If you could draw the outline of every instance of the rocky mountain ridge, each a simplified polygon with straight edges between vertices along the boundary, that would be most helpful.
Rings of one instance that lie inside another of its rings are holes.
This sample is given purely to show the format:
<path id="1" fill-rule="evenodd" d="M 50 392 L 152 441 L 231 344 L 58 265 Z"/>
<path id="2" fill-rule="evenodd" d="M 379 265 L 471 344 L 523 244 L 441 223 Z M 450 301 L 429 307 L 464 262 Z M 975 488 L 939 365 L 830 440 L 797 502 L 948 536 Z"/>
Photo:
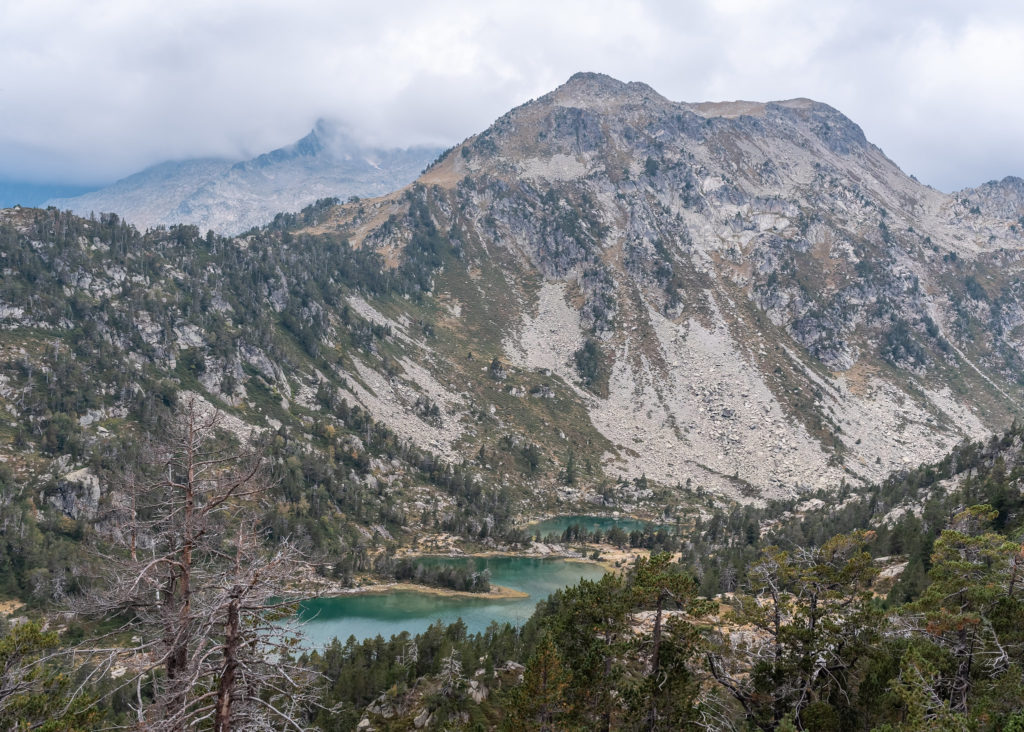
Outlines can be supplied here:
<path id="1" fill-rule="evenodd" d="M 1014 180 L 948 196 L 909 178 L 838 111 L 810 100 L 692 104 L 670 102 L 645 85 L 580 73 L 554 92 L 513 110 L 433 164 L 412 187 L 374 199 L 313 206 L 240 238 L 204 237 L 185 226 L 137 238 L 114 219 L 90 224 L 23 212 L 9 215 L 10 258 L 38 261 L 36 277 L 55 278 L 51 306 L 11 279 L 0 300 L 12 363 L 39 349 L 38 333 L 71 335 L 83 316 L 154 384 L 177 384 L 229 409 L 240 422 L 305 434 L 314 445 L 342 396 L 398 435 L 449 463 L 475 465 L 484 481 L 565 504 L 623 508 L 662 504 L 701 490 L 747 500 L 880 479 L 894 469 L 936 459 L 961 440 L 1006 427 L 1022 404 L 1022 227 L 1013 207 Z M 118 387 L 111 386 L 86 431 L 116 417 Z M 52 251 L 54 231 L 82 231 Z"/>
<path id="2" fill-rule="evenodd" d="M 677 104 L 642 84 L 625 84 L 600 75 L 580 74 L 549 95 L 509 112 L 486 131 L 466 141 L 421 178 L 437 224 L 466 246 L 469 272 L 500 256 L 509 260 L 503 283 L 513 293 L 511 309 L 489 323 L 504 334 L 499 356 L 518 368 L 547 370 L 573 385 L 596 430 L 615 447 L 603 459 L 610 473 L 674 483 L 710 483 L 727 492 L 749 486 L 772 491 L 882 477 L 893 467 L 934 459 L 962 438 L 1005 425 L 1020 406 L 1019 275 L 1023 224 L 1007 209 L 966 205 L 973 191 L 950 197 L 912 180 L 865 138 L 860 128 L 832 108 L 806 99 L 771 103 Z M 360 207 L 341 207 L 331 224 L 358 244 L 389 252 L 402 242 L 403 200 L 392 197 Z M 605 372 L 595 390 L 579 367 L 580 349 L 589 342 Z"/>
<path id="3" fill-rule="evenodd" d="M 91 213 L 113 212 L 142 229 L 179 224 L 188 224 L 233 235 L 268 222 L 279 212 L 296 211 L 323 197 L 371 197 L 385 194 L 411 182 L 441 151 L 435 148 L 383 149 L 364 147 L 351 138 L 340 123 L 320 119 L 310 133 L 292 145 L 240 161 L 221 158 L 205 158 L 160 163 L 99 190 L 76 197 L 51 199 L 46 203 L 87 216 Z"/>

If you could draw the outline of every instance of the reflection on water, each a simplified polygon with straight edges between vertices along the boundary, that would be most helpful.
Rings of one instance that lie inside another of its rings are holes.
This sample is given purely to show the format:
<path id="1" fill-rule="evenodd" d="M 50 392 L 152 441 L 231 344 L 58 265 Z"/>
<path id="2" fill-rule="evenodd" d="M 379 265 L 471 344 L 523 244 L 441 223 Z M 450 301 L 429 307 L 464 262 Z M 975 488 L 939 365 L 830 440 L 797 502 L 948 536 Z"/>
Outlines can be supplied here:
<path id="1" fill-rule="evenodd" d="M 471 632 L 483 631 L 492 621 L 522 624 L 532 613 L 537 603 L 556 590 L 576 583 L 581 579 L 597 580 L 605 573 L 602 568 L 594 564 L 561 560 L 520 557 L 494 557 L 450 558 L 430 557 L 421 561 L 433 563 L 471 564 L 476 571 L 487 569 L 491 574 L 491 583 L 526 592 L 529 598 L 496 600 L 485 597 L 449 597 L 409 591 L 344 596 L 311 600 L 303 603 L 302 615 L 307 642 L 313 646 L 326 644 L 337 635 L 344 642 L 351 634 L 360 639 L 380 635 L 385 638 L 406 630 L 413 634 L 421 632 L 438 619 L 448 624 L 461 618 Z"/>

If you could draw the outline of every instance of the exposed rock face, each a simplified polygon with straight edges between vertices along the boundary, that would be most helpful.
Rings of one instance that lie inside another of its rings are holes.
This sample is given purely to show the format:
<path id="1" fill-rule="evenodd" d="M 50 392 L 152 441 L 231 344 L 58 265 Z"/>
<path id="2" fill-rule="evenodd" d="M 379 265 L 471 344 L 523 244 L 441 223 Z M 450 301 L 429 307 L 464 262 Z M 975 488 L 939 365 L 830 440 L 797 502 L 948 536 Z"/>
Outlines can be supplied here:
<path id="1" fill-rule="evenodd" d="M 1019 265 L 1024 239 L 1020 216 L 1020 180 L 1010 178 L 950 197 L 909 178 L 837 110 L 810 100 L 689 104 L 668 101 L 645 84 L 623 83 L 598 74 L 578 74 L 556 91 L 505 114 L 491 128 L 468 140 L 419 179 L 436 222 L 461 242 L 470 271 L 492 257 L 511 257 L 516 307 L 502 324 L 504 357 L 521 369 L 545 369 L 574 386 L 596 430 L 614 446 L 604 458 L 611 475 L 653 478 L 669 484 L 695 482 L 732 493 L 788 490 L 884 476 L 892 468 L 937 457 L 958 440 L 1004 426 L 1019 409 L 1022 367 Z M 391 215 L 383 228 L 365 225 L 374 216 L 341 208 L 334 223 L 356 240 L 388 252 L 409 238 L 399 224 L 404 203 L 392 198 L 374 205 Z M 574 354 L 589 337 L 599 344 L 607 370 L 607 391 L 584 389 Z"/>
<path id="2" fill-rule="evenodd" d="M 310 133 L 295 144 L 243 161 L 214 158 L 162 163 L 121 180 L 104 189 L 73 198 L 52 199 L 46 203 L 87 216 L 92 212 L 115 212 L 141 229 L 180 223 L 197 225 L 203 233 L 210 228 L 222 234 L 234 234 L 268 222 L 279 212 L 297 211 L 323 197 L 380 196 L 410 183 L 441 151 L 433 148 L 392 149 L 366 149 L 350 139 L 338 125 L 321 119 Z"/>
<path id="3" fill-rule="evenodd" d="M 953 196 L 967 202 L 967 206 L 976 207 L 980 213 L 994 217 L 1009 220 L 1018 219 L 1018 227 L 1024 227 L 1024 222 L 1019 221 L 1024 215 L 1024 179 L 1013 176 L 1008 176 L 1000 181 L 991 181 L 973 189 L 966 189 Z"/>
<path id="4" fill-rule="evenodd" d="M 57 491 L 48 497 L 49 502 L 64 514 L 73 519 L 92 519 L 96 517 L 101 495 L 101 483 L 98 477 L 87 468 L 83 468 L 64 475 L 57 481 Z"/>
<path id="5" fill-rule="evenodd" d="M 159 268 L 127 256 L 113 262 L 117 247 L 96 238 L 50 246 L 36 241 L 39 226 L 15 211 L 0 215 L 22 223 L 19 236 L 60 275 L 53 296 L 102 303 L 96 332 L 166 379 L 194 373 L 197 387 L 239 409 L 239 439 L 252 423 L 290 435 L 325 430 L 344 399 L 449 464 L 473 461 L 492 485 L 518 482 L 525 491 L 621 510 L 658 495 L 654 484 L 690 486 L 747 498 L 881 478 L 892 470 L 938 458 L 955 442 L 1006 427 L 1024 403 L 1024 239 L 1019 178 L 948 196 L 909 178 L 838 111 L 810 100 L 689 104 L 668 101 L 646 85 L 581 73 L 550 94 L 513 110 L 456 148 L 400 193 L 313 211 L 316 220 L 216 242 L 222 269 L 237 260 L 239 273 L 261 272 L 241 289 L 205 265 L 200 277 L 169 231 L 141 238 Z M 74 326 L 55 303 L 46 319 L 25 285 L 0 304 L 0 327 L 59 333 Z M 319 137 L 263 165 L 286 164 L 323 144 Z M 118 293 L 144 287 L 173 297 L 132 300 Z M 386 470 L 365 477 L 381 490 L 395 482 Z M 12 364 L 27 356 L 8 348 Z"/>

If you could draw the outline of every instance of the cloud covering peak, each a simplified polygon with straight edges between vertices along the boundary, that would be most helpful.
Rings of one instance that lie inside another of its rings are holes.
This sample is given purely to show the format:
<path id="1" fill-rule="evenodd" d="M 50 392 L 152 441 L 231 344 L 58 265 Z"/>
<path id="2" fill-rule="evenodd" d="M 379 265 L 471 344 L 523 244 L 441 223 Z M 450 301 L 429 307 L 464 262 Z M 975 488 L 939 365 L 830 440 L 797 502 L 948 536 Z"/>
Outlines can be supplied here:
<path id="1" fill-rule="evenodd" d="M 456 2 L 335 3 L 324 0 L 242 3 L 13 0 L 4 3 L 0 37 L 0 178 L 102 183 L 161 160 L 202 156 L 245 157 L 295 141 L 321 117 L 347 120 L 354 138 L 375 146 L 450 145 L 480 130 L 511 107 L 550 91 L 580 69 L 598 70 L 625 81 L 643 81 L 674 101 L 811 98 L 831 104 L 851 118 L 900 165 L 927 183 L 949 190 L 1024 171 L 1024 7 L 1002 2 L 902 4 L 881 1 L 821 3 L 786 0 L 735 0 L 687 3 L 589 1 L 492 3 Z"/>

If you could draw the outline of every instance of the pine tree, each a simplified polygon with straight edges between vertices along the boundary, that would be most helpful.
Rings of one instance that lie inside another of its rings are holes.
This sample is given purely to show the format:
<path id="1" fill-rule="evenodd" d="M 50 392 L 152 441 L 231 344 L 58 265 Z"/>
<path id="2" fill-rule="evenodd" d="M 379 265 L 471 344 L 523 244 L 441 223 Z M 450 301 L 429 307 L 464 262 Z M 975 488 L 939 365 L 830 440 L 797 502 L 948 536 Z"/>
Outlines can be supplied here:
<path id="1" fill-rule="evenodd" d="M 697 583 L 667 552 L 637 559 L 630 580 L 629 592 L 632 606 L 638 608 L 654 608 L 655 614 L 644 678 L 634 689 L 634 715 L 640 718 L 643 727 L 650 730 L 678 728 L 689 720 L 697 690 L 694 678 L 687 665 L 697 648 L 697 637 L 692 625 L 675 617 L 665 628 L 664 613 L 669 608 L 686 609 L 695 615 L 703 614 L 707 604 L 693 602 Z"/>
<path id="2" fill-rule="evenodd" d="M 864 531 L 834 537 L 817 548 L 798 547 L 790 553 L 774 546 L 763 549 L 759 560 L 748 569 L 749 593 L 737 595 L 729 622 L 732 626 L 750 625 L 757 630 L 740 650 L 721 638 L 717 649 L 707 656 L 712 675 L 741 705 L 749 722 L 765 730 L 773 729 L 790 713 L 795 724 L 802 729 L 801 714 L 813 701 L 837 699 L 839 704 L 847 703 L 851 689 L 850 671 L 859 657 L 878 640 L 880 612 L 873 604 L 869 586 L 878 572 L 864 546 L 872 535 Z"/>
<path id="3" fill-rule="evenodd" d="M 564 475 L 564 481 L 566 485 L 575 485 L 577 478 L 577 471 L 574 453 L 571 447 L 570 447 L 567 454 Z"/>
<path id="4" fill-rule="evenodd" d="M 67 654 L 58 649 L 60 640 L 56 632 L 44 632 L 38 623 L 31 622 L 14 627 L 0 629 L 0 729 L 13 730 L 73 731 L 94 729 L 99 723 L 99 715 L 90 698 L 80 695 L 76 696 L 68 674 L 57 667 L 60 662 L 67 660 Z"/>
<path id="5" fill-rule="evenodd" d="M 541 640 L 526 666 L 522 683 L 511 696 L 507 726 L 519 730 L 535 730 L 539 732 L 548 732 L 562 728 L 560 722 L 566 710 L 566 693 L 572 676 L 563 663 L 557 647 L 546 634 Z"/>
<path id="6" fill-rule="evenodd" d="M 1009 673 L 1020 679 L 1022 658 L 1019 649 L 1024 638 L 1024 603 L 1021 598 L 1020 575 L 1024 551 L 1021 544 L 987 529 L 997 514 L 989 505 L 976 505 L 961 511 L 935 543 L 929 584 L 918 601 L 908 606 L 902 616 L 903 622 L 951 657 L 952 675 L 941 680 L 940 688 L 948 690 L 948 706 L 952 711 L 968 713 L 974 685 Z M 1018 693 L 1024 693 L 1024 685 L 1018 684 Z"/>

